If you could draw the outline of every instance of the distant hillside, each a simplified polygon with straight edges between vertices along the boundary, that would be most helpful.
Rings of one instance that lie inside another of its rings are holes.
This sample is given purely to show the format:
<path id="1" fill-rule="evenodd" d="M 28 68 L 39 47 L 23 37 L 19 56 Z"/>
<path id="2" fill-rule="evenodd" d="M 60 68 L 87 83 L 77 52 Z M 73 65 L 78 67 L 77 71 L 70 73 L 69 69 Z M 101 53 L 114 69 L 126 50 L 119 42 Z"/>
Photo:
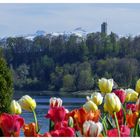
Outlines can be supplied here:
<path id="1" fill-rule="evenodd" d="M 104 33 L 97 32 L 95 33 L 89 33 L 80 27 L 71 32 L 53 33 L 47 33 L 43 31 L 39 31 L 32 35 L 28 35 L 15 37 L 11 37 L 5 38 L 0 40 L 0 45 L 3 49 L 3 52 L 6 59 L 13 72 L 15 84 L 15 89 L 45 90 L 68 91 L 74 91 L 92 89 L 96 88 L 95 85 L 97 85 L 97 79 L 103 77 L 110 78 L 114 78 L 116 82 L 120 86 L 124 87 L 128 85 L 133 87 L 135 82 L 140 76 L 140 71 L 139 73 L 140 65 L 140 36 L 132 37 L 118 37 L 118 35 L 114 33 L 107 35 Z"/>

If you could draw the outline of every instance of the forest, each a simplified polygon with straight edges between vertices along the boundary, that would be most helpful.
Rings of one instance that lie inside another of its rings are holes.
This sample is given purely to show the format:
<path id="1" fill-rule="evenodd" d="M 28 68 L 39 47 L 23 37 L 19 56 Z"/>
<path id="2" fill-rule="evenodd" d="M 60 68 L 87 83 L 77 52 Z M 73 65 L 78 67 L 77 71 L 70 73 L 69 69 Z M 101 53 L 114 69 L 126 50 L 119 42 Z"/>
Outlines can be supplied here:
<path id="1" fill-rule="evenodd" d="M 37 36 L 32 40 L 26 39 L 23 37 L 9 37 L 4 41 L 0 40 L 0 47 L 2 51 L 3 55 L 7 62 L 7 63 L 11 70 L 14 78 L 14 88 L 17 90 L 40 90 L 63 91 L 68 91 L 66 92 L 76 91 L 96 89 L 97 83 L 99 78 L 104 77 L 109 78 L 113 78 L 118 85 L 118 86 L 127 88 L 127 86 L 134 87 L 135 82 L 140 76 L 140 36 L 126 36 L 120 37 L 116 34 L 112 32 L 108 35 L 100 32 L 94 33 L 89 33 L 85 38 L 74 35 L 70 35 L 69 37 L 62 35 L 52 37 L 48 34 L 45 36 Z"/>

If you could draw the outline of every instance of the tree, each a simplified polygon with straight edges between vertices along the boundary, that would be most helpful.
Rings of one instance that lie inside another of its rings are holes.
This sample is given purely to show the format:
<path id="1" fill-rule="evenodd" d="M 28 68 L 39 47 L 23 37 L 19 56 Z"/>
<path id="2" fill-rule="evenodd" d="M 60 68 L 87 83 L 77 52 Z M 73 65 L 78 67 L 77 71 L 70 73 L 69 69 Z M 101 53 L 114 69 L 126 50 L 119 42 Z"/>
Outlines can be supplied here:
<path id="1" fill-rule="evenodd" d="M 0 113 L 5 112 L 10 112 L 10 108 L 9 107 L 12 99 L 13 93 L 13 82 L 12 75 L 10 70 L 7 66 L 6 61 L 2 58 L 0 58 Z"/>
<path id="2" fill-rule="evenodd" d="M 94 81 L 92 76 L 91 71 L 87 70 L 84 70 L 80 71 L 78 79 L 77 83 L 78 82 L 77 88 L 78 86 L 78 90 L 88 90 L 92 88 L 94 84 Z"/>
<path id="3" fill-rule="evenodd" d="M 29 74 L 29 67 L 25 64 L 20 65 L 16 70 L 15 73 L 14 82 L 15 80 L 15 85 L 20 88 L 21 88 L 25 85 L 27 81 L 27 77 Z"/>
<path id="4" fill-rule="evenodd" d="M 64 75 L 63 80 L 63 86 L 62 90 L 65 91 L 75 91 L 76 90 L 75 83 L 75 77 L 73 75 L 67 74 L 68 75 Z"/>

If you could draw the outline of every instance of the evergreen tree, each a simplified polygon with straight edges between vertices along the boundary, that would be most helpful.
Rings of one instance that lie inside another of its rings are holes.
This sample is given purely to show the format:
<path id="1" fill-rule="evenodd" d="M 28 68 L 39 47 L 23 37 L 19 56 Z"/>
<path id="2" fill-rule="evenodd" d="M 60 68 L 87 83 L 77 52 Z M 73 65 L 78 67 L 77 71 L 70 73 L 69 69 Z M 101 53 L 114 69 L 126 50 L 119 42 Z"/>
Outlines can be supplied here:
<path id="1" fill-rule="evenodd" d="M 9 109 L 9 107 L 12 99 L 13 93 L 13 84 L 12 75 L 10 70 L 7 66 L 6 62 L 0 55 L 0 113 L 7 112 L 11 111 Z"/>

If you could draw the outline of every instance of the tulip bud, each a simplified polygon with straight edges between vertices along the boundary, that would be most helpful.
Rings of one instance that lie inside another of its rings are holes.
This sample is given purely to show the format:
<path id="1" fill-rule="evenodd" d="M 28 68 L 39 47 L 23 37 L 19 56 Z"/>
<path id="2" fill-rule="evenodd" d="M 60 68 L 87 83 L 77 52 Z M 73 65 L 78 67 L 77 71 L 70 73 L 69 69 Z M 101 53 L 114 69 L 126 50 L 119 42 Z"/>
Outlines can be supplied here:
<path id="1" fill-rule="evenodd" d="M 107 111 L 111 114 L 113 114 L 113 112 L 119 112 L 121 108 L 121 103 L 119 97 L 118 99 L 118 95 L 117 97 L 114 93 L 108 93 L 105 97 L 105 102 L 104 109 L 105 107 Z"/>
<path id="2" fill-rule="evenodd" d="M 22 110 L 21 111 L 21 107 L 17 101 L 13 100 L 11 103 L 10 108 L 12 114 L 21 114 Z"/>
<path id="3" fill-rule="evenodd" d="M 136 93 L 137 91 L 140 95 L 140 78 L 136 83 L 136 88 L 135 86 Z"/>
<path id="4" fill-rule="evenodd" d="M 102 132 L 103 128 L 102 124 L 99 122 L 95 123 L 94 121 L 85 121 L 83 125 L 83 132 L 84 136 L 95 137 L 96 137 Z"/>
<path id="5" fill-rule="evenodd" d="M 102 78 L 100 79 L 99 80 L 99 88 L 102 93 L 110 93 L 112 91 L 113 85 L 113 79 L 108 79 Z"/>
<path id="6" fill-rule="evenodd" d="M 53 97 L 51 98 L 50 99 L 50 107 L 61 107 L 62 105 L 62 100 L 59 98 Z"/>
<path id="7" fill-rule="evenodd" d="M 74 126 L 74 121 L 72 117 L 69 117 L 68 123 L 68 127 L 69 126 L 73 128 Z"/>
<path id="8" fill-rule="evenodd" d="M 91 99 L 97 106 L 102 104 L 103 99 L 102 95 L 98 92 L 96 92 L 91 95 Z"/>
<path id="9" fill-rule="evenodd" d="M 86 102 L 83 106 L 84 109 L 88 112 L 92 110 L 92 111 L 96 111 L 98 108 L 96 104 L 90 100 Z"/>
<path id="10" fill-rule="evenodd" d="M 29 111 L 31 111 L 35 109 L 36 108 L 36 104 L 35 100 L 30 97 L 31 96 L 26 95 L 24 96 L 19 100 L 19 104 L 21 105 L 22 109 Z"/>
<path id="11" fill-rule="evenodd" d="M 132 89 L 127 89 L 125 90 L 126 94 L 126 102 L 135 102 L 138 98 L 138 93 Z"/>

